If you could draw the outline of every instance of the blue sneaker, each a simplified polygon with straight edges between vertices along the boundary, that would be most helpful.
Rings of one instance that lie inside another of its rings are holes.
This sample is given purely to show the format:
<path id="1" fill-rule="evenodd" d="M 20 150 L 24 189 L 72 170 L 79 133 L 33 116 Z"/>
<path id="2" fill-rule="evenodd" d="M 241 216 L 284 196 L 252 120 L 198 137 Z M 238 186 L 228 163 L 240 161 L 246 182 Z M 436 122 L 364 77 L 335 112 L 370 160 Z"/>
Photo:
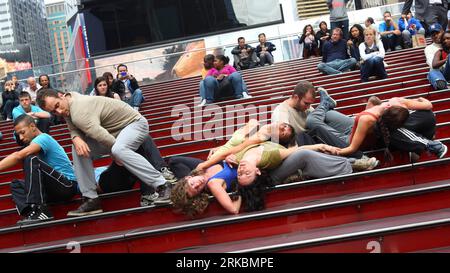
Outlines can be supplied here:
<path id="1" fill-rule="evenodd" d="M 427 146 L 428 151 L 429 151 L 437 156 L 439 159 L 443 158 L 446 154 L 448 150 L 447 146 L 442 143 L 439 141 L 430 141 Z"/>
<path id="2" fill-rule="evenodd" d="M 328 93 L 324 88 L 320 87 L 318 87 L 318 90 L 321 98 L 320 99 L 320 103 L 322 103 L 326 105 L 329 109 L 333 109 L 337 106 L 337 102 L 332 98 L 330 97 Z"/>

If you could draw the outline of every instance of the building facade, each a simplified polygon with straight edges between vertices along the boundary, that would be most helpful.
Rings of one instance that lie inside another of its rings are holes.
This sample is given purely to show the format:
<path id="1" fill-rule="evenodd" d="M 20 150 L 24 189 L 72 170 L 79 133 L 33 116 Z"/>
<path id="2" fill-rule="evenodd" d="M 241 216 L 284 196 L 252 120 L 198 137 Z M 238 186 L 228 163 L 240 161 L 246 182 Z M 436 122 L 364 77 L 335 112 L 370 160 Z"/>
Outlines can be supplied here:
<path id="1" fill-rule="evenodd" d="M 52 56 L 53 63 L 63 63 L 67 55 L 67 52 L 70 40 L 69 39 L 69 33 L 66 22 L 65 1 L 60 2 L 46 5 L 47 22 L 49 33 L 50 44 Z"/>
<path id="2" fill-rule="evenodd" d="M 52 63 L 52 59 L 50 49 L 50 44 L 48 36 L 48 31 L 44 0 L 0 0 L 0 43 L 5 46 L 9 45 L 13 46 L 19 44 L 29 44 L 31 48 L 33 67 L 47 65 Z"/>

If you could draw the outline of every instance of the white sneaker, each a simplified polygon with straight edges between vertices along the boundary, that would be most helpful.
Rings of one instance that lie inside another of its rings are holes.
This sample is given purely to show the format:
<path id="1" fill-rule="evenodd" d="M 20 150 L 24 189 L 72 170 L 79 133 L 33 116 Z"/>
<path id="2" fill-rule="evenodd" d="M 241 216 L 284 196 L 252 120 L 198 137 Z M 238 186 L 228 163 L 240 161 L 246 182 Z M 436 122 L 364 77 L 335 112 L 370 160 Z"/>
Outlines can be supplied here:
<path id="1" fill-rule="evenodd" d="M 139 107 L 133 107 L 134 110 L 139 111 Z"/>
<path id="2" fill-rule="evenodd" d="M 206 105 L 206 99 L 203 99 L 199 105 L 197 106 L 201 107 L 205 105 Z"/>
<path id="3" fill-rule="evenodd" d="M 251 98 L 253 97 L 246 92 L 243 92 L 242 94 L 244 99 Z"/>
<path id="4" fill-rule="evenodd" d="M 383 63 L 385 68 L 389 66 L 384 60 Z"/>

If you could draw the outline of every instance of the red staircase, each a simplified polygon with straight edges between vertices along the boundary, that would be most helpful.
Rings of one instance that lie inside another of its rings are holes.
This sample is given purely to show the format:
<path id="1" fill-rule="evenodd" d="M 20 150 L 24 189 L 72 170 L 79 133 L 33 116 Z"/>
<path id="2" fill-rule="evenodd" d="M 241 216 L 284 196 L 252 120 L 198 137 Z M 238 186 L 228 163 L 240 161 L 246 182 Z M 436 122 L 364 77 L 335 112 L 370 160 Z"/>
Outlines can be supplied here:
<path id="1" fill-rule="evenodd" d="M 82 252 L 301 252 L 371 252 L 373 247 L 382 252 L 448 252 L 450 244 L 447 234 L 450 230 L 450 158 L 436 159 L 430 155 L 423 155 L 419 163 L 411 163 L 407 155 L 396 153 L 394 162 L 386 163 L 376 170 L 337 177 L 304 181 L 274 187 L 267 192 L 267 210 L 234 216 L 228 215 L 214 200 L 204 215 L 196 219 L 173 213 L 170 207 L 139 207 L 139 190 L 100 195 L 105 213 L 79 218 L 65 218 L 66 213 L 80 204 L 79 198 L 67 204 L 53 204 L 51 208 L 57 220 L 28 226 L 18 226 L 14 224 L 19 220 L 9 190 L 10 180 L 23 177 L 20 165 L 0 174 L 0 252 L 67 252 L 68 242 L 79 242 Z M 393 96 L 425 97 L 431 100 L 439 123 L 436 138 L 446 143 L 450 140 L 450 97 L 447 90 L 433 91 L 426 78 L 428 70 L 422 48 L 392 52 L 386 55 L 388 79 L 360 84 L 358 71 L 332 76 L 321 75 L 317 70 L 318 58 L 290 61 L 242 72 L 253 98 L 245 100 L 234 100 L 218 103 L 223 113 L 223 124 L 215 127 L 227 136 L 249 118 L 237 115 L 237 107 L 242 107 L 263 121 L 270 120 L 271 108 L 288 97 L 299 80 L 308 80 L 327 89 L 338 102 L 338 110 L 346 114 L 355 114 L 363 109 L 368 98 L 374 94 L 385 100 Z M 164 157 L 181 155 L 205 158 L 209 149 L 225 142 L 210 137 L 200 141 L 190 139 L 174 140 L 172 134 L 173 126 L 183 121 L 191 123 L 189 135 L 203 132 L 211 117 L 198 115 L 206 108 L 194 107 L 200 78 L 194 77 L 149 85 L 142 88 L 146 99 L 140 110 L 150 123 L 150 132 Z M 0 145 L 0 159 L 18 149 L 12 138 L 12 122 L 0 122 L 0 131 L 5 135 Z M 51 133 L 70 155 L 71 151 L 70 137 L 66 125 L 52 126 Z M 190 116 L 183 118 L 173 111 L 175 106 L 190 111 Z M 106 157 L 94 162 L 98 166 L 108 164 L 111 160 Z M 382 157 L 380 151 L 371 151 L 370 155 Z"/>

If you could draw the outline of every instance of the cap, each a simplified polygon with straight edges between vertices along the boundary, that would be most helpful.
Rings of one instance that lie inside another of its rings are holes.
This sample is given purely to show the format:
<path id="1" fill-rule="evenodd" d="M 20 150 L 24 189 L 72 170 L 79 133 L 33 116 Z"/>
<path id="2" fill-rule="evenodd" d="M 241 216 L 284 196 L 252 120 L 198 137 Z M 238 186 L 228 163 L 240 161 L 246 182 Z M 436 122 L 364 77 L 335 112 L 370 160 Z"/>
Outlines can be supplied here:
<path id="1" fill-rule="evenodd" d="M 430 28 L 430 33 L 436 32 L 440 32 L 442 30 L 442 26 L 438 23 L 435 23 L 431 25 Z"/>

